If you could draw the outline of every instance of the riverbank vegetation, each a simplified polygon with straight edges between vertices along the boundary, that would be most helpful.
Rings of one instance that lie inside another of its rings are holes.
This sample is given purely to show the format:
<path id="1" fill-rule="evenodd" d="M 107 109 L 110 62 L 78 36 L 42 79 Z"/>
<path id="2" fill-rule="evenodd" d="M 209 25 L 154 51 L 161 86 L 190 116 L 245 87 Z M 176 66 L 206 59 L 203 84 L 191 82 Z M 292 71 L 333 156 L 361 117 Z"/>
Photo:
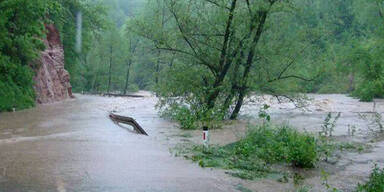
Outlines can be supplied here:
<path id="1" fill-rule="evenodd" d="M 234 143 L 219 147 L 211 147 L 207 148 L 202 146 L 197 146 L 192 149 L 192 154 L 189 158 L 198 163 L 203 167 L 220 167 L 225 169 L 234 170 L 230 174 L 241 178 L 252 179 L 265 176 L 269 173 L 273 173 L 272 164 L 279 163 L 284 163 L 293 167 L 306 168 L 313 168 L 319 160 L 321 155 L 320 148 L 320 143 L 310 134 L 297 132 L 298 131 L 287 126 L 282 126 L 276 127 L 266 124 L 262 126 L 252 127 L 246 137 Z"/>
<path id="2" fill-rule="evenodd" d="M 140 37 L 145 44 L 152 45 L 153 49 L 157 50 L 155 91 L 160 98 L 159 107 L 164 114 L 181 123 L 184 128 L 192 128 L 194 124 L 213 120 L 236 119 L 246 97 L 252 94 L 269 94 L 290 99 L 294 102 L 298 100 L 297 93 L 348 93 L 366 102 L 383 96 L 383 63 L 380 51 L 382 47 L 382 17 L 383 1 L 308 1 L 304 0 L 284 1 L 273 0 L 245 1 L 230 0 L 224 1 L 192 1 L 157 0 L 152 2 L 142 14 L 129 22 L 126 28 Z"/>
<path id="3" fill-rule="evenodd" d="M 0 0 L 0 111 L 29 108 L 35 105 L 34 73 L 39 67 L 35 62 L 44 48 L 45 24 L 54 24 L 59 31 L 64 50 L 65 66 L 71 76 L 71 83 L 74 91 L 94 94 L 111 93 L 125 94 L 140 90 L 151 90 L 159 99 L 157 107 L 162 115 L 178 122 L 181 128 L 191 130 L 206 126 L 212 129 L 220 126 L 223 120 L 236 120 L 247 98 L 256 95 L 266 94 L 286 99 L 298 106 L 306 99 L 304 93 L 343 93 L 367 102 L 384 97 L 384 0 L 194 0 L 189 1 L 173 0 Z M 319 136 L 297 130 L 288 126 L 270 124 L 270 117 L 267 113 L 268 104 L 259 109 L 259 116 L 268 122 L 251 128 L 245 137 L 233 143 L 222 146 L 194 146 L 183 151 L 183 155 L 204 167 L 218 167 L 228 170 L 231 175 L 246 179 L 254 179 L 274 174 L 280 175 L 279 181 L 286 182 L 288 177 L 279 167 L 286 169 L 315 169 L 319 163 L 330 161 L 335 153 L 346 151 L 360 152 L 365 150 L 366 145 L 359 143 L 338 143 L 331 138 L 340 113 L 333 117 L 331 111 L 327 116 Z M 375 166 L 368 182 L 358 186 L 358 191 L 383 191 L 383 170 Z M 381 114 L 374 110 L 369 112 L 372 116 L 360 114 L 360 118 L 371 121 L 372 130 L 384 131 Z M 347 125 L 352 137 L 357 129 L 354 125 Z M 289 175 L 294 180 L 300 180 L 300 175 Z"/>
<path id="4" fill-rule="evenodd" d="M 327 162 L 331 164 L 337 159 L 336 154 L 347 152 L 355 152 L 360 153 L 368 149 L 369 146 L 361 143 L 341 142 L 325 136 L 319 136 L 304 132 L 300 132 L 296 129 L 286 125 L 274 125 L 270 123 L 266 123 L 256 126 L 251 126 L 247 134 L 236 142 L 220 146 L 215 145 L 207 146 L 195 145 L 191 144 L 176 147 L 173 153 L 177 156 L 182 156 L 197 163 L 202 167 L 213 167 L 226 169 L 228 174 L 245 179 L 254 179 L 268 177 L 277 175 L 276 179 L 280 182 L 288 182 L 288 178 L 295 179 L 295 175 L 288 174 L 294 170 L 309 170 L 313 168 L 320 167 L 321 163 Z"/>
<path id="5" fill-rule="evenodd" d="M 357 192 L 373 192 L 384 191 L 384 168 L 379 168 L 376 164 L 375 167 L 373 169 L 368 181 L 364 184 L 359 184 L 358 189 L 357 187 Z"/>
<path id="6" fill-rule="evenodd" d="M 383 96 L 383 49 L 383 0 L 364 1 L 332 0 L 317 1 L 299 0 L 282 1 L 278 0 L 219 0 L 209 1 L 205 0 L 189 1 L 161 0 L 136 1 L 118 0 L 109 1 L 61 0 L 50 1 L 40 0 L 33 3 L 24 0 L 10 1 L 0 2 L 2 21 L 0 48 L 1 58 L 1 110 L 9 110 L 13 107 L 22 108 L 34 105 L 33 76 L 34 67 L 32 62 L 43 48 L 41 39 L 44 35 L 43 23 L 54 23 L 60 31 L 65 53 L 65 66 L 71 76 L 71 81 L 74 91 L 97 93 L 116 92 L 125 93 L 142 89 L 154 91 L 160 99 L 159 107 L 164 111 L 180 111 L 187 109 L 191 119 L 197 122 L 208 120 L 236 119 L 247 96 L 256 92 L 285 97 L 295 100 L 298 93 L 348 93 L 366 102 Z M 82 16 L 81 37 L 81 50 L 76 51 L 76 17 L 80 12 Z"/>

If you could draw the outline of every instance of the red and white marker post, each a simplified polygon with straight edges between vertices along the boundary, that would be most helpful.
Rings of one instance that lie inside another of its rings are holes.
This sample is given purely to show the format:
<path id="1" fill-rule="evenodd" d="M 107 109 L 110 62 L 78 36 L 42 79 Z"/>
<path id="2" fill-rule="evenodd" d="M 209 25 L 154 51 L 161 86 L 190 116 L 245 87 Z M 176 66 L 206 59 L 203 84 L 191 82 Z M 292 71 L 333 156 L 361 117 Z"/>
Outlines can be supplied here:
<path id="1" fill-rule="evenodd" d="M 203 129 L 203 143 L 205 147 L 208 147 L 209 135 L 208 127 L 206 126 L 204 126 Z"/>

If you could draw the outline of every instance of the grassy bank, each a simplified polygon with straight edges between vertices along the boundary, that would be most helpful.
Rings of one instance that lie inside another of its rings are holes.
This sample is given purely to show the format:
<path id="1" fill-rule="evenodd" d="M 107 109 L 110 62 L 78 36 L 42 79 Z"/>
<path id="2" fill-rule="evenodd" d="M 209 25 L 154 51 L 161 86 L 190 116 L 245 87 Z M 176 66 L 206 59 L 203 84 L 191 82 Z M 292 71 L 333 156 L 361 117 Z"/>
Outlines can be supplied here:
<path id="1" fill-rule="evenodd" d="M 180 150 L 177 150 L 179 154 L 197 163 L 202 167 L 213 167 L 226 169 L 228 174 L 245 179 L 253 179 L 270 176 L 274 177 L 283 182 L 287 182 L 289 176 L 294 180 L 301 179 L 294 175 L 288 176 L 285 170 L 290 169 L 310 169 L 316 167 L 320 161 L 331 161 L 336 151 L 349 151 L 362 152 L 365 148 L 364 144 L 335 142 L 327 137 L 319 137 L 309 133 L 304 132 L 300 132 L 290 126 L 282 125 L 277 126 L 267 123 L 262 125 L 251 127 L 245 137 L 236 142 L 222 146 L 212 146 L 206 147 L 199 145 L 195 145 L 184 147 Z"/>
<path id="2" fill-rule="evenodd" d="M 322 147 L 316 138 L 312 135 L 308 133 L 302 133 L 288 126 L 280 126 L 276 127 L 265 123 L 264 125 L 251 128 L 246 137 L 234 143 L 223 146 L 212 146 L 208 148 L 201 146 L 194 146 L 186 151 L 186 157 L 198 163 L 203 167 L 218 167 L 230 170 L 231 175 L 246 179 L 252 179 L 265 176 L 275 172 L 270 166 L 274 164 L 281 164 L 299 168 L 313 168 L 319 160 L 321 155 Z"/>

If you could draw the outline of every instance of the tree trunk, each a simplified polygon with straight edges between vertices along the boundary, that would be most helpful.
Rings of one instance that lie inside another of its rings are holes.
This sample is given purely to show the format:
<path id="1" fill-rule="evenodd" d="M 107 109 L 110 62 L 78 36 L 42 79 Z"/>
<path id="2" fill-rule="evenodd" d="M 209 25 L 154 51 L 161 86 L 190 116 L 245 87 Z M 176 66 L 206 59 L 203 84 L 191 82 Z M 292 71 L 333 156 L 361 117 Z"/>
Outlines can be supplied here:
<path id="1" fill-rule="evenodd" d="M 130 117 L 121 116 L 111 113 L 110 112 L 109 118 L 110 116 L 111 120 L 117 123 L 122 123 L 130 125 L 134 128 L 134 130 L 140 134 L 142 134 L 148 136 L 148 135 L 144 129 L 138 124 L 136 120 Z"/>
<path id="2" fill-rule="evenodd" d="M 160 54 L 161 54 L 159 50 L 157 56 L 158 56 L 156 66 L 156 70 L 155 81 L 156 85 L 157 85 L 159 81 L 159 77 L 160 65 Z"/>
<path id="3" fill-rule="evenodd" d="M 243 104 L 247 89 L 247 84 L 248 78 L 254 59 L 256 47 L 260 39 L 266 20 L 268 13 L 268 11 L 263 11 L 261 17 L 260 22 L 251 46 L 247 59 L 246 66 L 241 82 L 241 88 L 240 90 L 238 99 L 234 110 L 231 115 L 230 119 L 236 119 L 238 115 Z"/>
<path id="4" fill-rule="evenodd" d="M 244 101 L 245 94 L 245 90 L 243 89 L 242 89 L 239 94 L 238 100 L 237 100 L 235 108 L 230 117 L 231 120 L 233 120 L 237 119 L 239 113 Z"/>
<path id="5" fill-rule="evenodd" d="M 132 62 L 132 61 L 133 60 L 129 59 L 127 68 L 126 79 L 124 91 L 124 94 L 128 93 L 127 92 L 129 80 L 130 73 L 130 69 Z"/>
<path id="6" fill-rule="evenodd" d="M 353 92 L 355 89 L 354 83 L 355 81 L 355 75 L 352 71 L 349 76 L 349 85 L 348 92 Z"/>
<path id="7" fill-rule="evenodd" d="M 237 0 L 232 0 L 232 1 L 227 21 L 226 28 L 224 36 L 224 40 L 222 49 L 221 50 L 221 54 L 219 63 L 219 67 L 221 71 L 219 75 L 216 79 L 212 89 L 213 89 L 213 92 L 208 96 L 207 101 L 208 109 L 212 109 L 214 107 L 216 99 L 220 93 L 220 92 L 219 88 L 224 80 L 227 73 L 231 65 L 231 62 L 226 62 L 226 58 L 228 53 L 229 40 L 230 38 L 231 30 L 230 30 L 232 25 L 234 16 L 234 12 L 236 7 Z"/>
<path id="8" fill-rule="evenodd" d="M 110 93 L 111 80 L 112 74 L 112 66 L 113 56 L 112 58 L 113 54 L 113 47 L 111 44 L 110 49 L 110 56 L 109 71 L 109 77 L 108 84 L 107 93 Z"/>

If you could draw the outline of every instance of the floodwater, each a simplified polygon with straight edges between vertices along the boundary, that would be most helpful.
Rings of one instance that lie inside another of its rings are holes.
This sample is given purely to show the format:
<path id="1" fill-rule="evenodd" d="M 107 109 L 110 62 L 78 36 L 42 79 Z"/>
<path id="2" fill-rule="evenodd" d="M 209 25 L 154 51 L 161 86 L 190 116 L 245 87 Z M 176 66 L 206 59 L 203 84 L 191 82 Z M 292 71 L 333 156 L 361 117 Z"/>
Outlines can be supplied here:
<path id="1" fill-rule="evenodd" d="M 171 155 L 167 145 L 161 140 L 165 137 L 161 134 L 170 129 L 176 129 L 173 124 L 158 117 L 154 107 L 156 100 L 148 95 L 144 98 L 109 98 L 94 96 L 77 95 L 77 99 L 71 100 L 49 105 L 41 105 L 36 108 L 13 113 L 0 113 L 0 192 L 30 192 L 53 191 L 63 192 L 76 191 L 92 191 L 96 192 L 105 191 L 111 192 L 146 191 L 234 191 L 233 183 L 226 177 L 222 177 L 220 173 L 207 169 L 202 169 L 192 163 L 181 158 L 176 158 Z M 108 111 L 115 111 L 119 114 L 133 116 L 147 132 L 149 136 L 138 135 L 130 130 L 122 128 L 112 123 L 108 117 Z"/>
<path id="2" fill-rule="evenodd" d="M 201 143 L 201 131 L 182 131 L 173 123 L 159 117 L 155 109 L 156 99 L 147 92 L 140 92 L 145 98 L 110 98 L 95 96 L 77 95 L 76 99 L 49 105 L 41 105 L 36 108 L 13 113 L 0 113 L 0 192 L 25 192 L 56 191 L 60 192 L 77 191 L 111 192 L 144 191 L 235 191 L 239 185 L 255 191 L 276 192 L 294 191 L 297 187 L 291 183 L 280 183 L 272 179 L 265 179 L 254 181 L 245 181 L 228 176 L 221 170 L 204 169 L 180 157 L 173 157 L 169 149 L 179 142 L 194 143 Z M 384 115 L 384 100 L 377 100 L 375 106 L 371 103 L 364 103 L 343 95 L 308 95 L 313 99 L 303 108 L 297 108 L 289 102 L 278 103 L 273 97 L 267 96 L 249 98 L 241 112 L 240 121 L 228 122 L 223 129 L 210 131 L 212 144 L 225 144 L 235 141 L 244 135 L 247 129 L 247 124 L 259 122 L 258 117 L 259 108 L 265 104 L 272 106 L 267 111 L 275 123 L 288 123 L 299 129 L 314 133 L 319 132 L 326 116 L 331 111 L 335 117 L 341 111 L 340 118 L 336 121 L 333 134 L 336 139 L 369 143 L 373 148 L 363 153 L 345 153 L 332 165 L 322 165 L 311 171 L 301 170 L 305 177 L 303 185 L 311 186 L 312 191 L 325 191 L 321 174 L 323 170 L 329 173 L 328 181 L 330 185 L 346 192 L 353 190 L 357 184 L 367 179 L 374 163 L 384 166 L 384 139 L 377 134 L 378 125 L 374 123 L 370 112 L 374 111 Z M 130 129 L 117 126 L 107 117 L 110 111 L 135 118 L 150 136 L 138 135 Z M 355 130 L 352 136 L 351 129 Z"/>
<path id="3" fill-rule="evenodd" d="M 271 107 L 266 111 L 271 117 L 271 122 L 278 124 L 288 124 L 302 131 L 318 134 L 322 131 L 322 126 L 327 115 L 332 114 L 331 123 L 340 111 L 340 116 L 335 122 L 335 126 L 332 134 L 334 139 L 343 142 L 356 142 L 366 144 L 371 148 L 361 153 L 355 152 L 346 152 L 336 155 L 338 156 L 331 159 L 332 163 L 322 163 L 313 170 L 293 170 L 293 172 L 298 172 L 305 178 L 301 185 L 294 185 L 291 179 L 289 183 L 281 183 L 276 181 L 276 179 L 264 179 L 256 181 L 242 181 L 243 186 L 254 191 L 261 192 L 269 192 L 274 191 L 278 192 L 295 191 L 302 186 L 308 186 L 314 192 L 324 192 L 328 191 L 323 183 L 325 182 L 324 172 L 328 176 L 327 181 L 332 188 L 336 188 L 346 192 L 353 192 L 358 183 L 362 183 L 367 180 L 374 164 L 384 168 L 384 135 L 380 133 L 379 125 L 374 117 L 375 112 L 382 115 L 381 124 L 384 125 L 384 99 L 378 99 L 374 102 L 360 102 L 356 99 L 340 94 L 310 94 L 306 103 L 299 108 L 287 100 L 278 100 L 271 96 L 255 96 L 247 99 L 240 113 L 240 121 L 224 124 L 222 129 L 214 130 L 210 130 L 210 143 L 215 144 L 224 145 L 235 141 L 244 136 L 247 131 L 249 125 L 262 123 L 258 116 L 260 109 L 265 104 Z M 201 135 L 200 131 L 194 131 L 190 140 L 194 143 L 201 143 L 200 139 Z"/>
<path id="4" fill-rule="evenodd" d="M 302 185 L 310 186 L 311 191 L 328 191 L 323 183 L 327 181 L 331 188 L 336 188 L 345 192 L 354 191 L 358 183 L 364 183 L 368 178 L 373 166 L 376 164 L 381 167 L 384 167 L 384 137 L 380 130 L 380 124 L 384 124 L 384 99 L 376 99 L 375 102 L 360 102 L 356 99 L 340 94 L 325 94 L 323 95 L 311 94 L 307 96 L 311 100 L 301 108 L 298 108 L 293 104 L 285 100 L 280 103 L 274 98 L 270 96 L 266 96 L 249 99 L 242 111 L 243 118 L 252 122 L 258 116 L 259 108 L 264 104 L 272 106 L 267 111 L 270 115 L 273 122 L 289 124 L 300 130 L 316 134 L 322 131 L 322 126 L 327 115 L 331 112 L 332 116 L 331 121 L 332 123 L 339 112 L 340 116 L 335 122 L 335 126 L 332 134 L 334 139 L 346 142 L 357 142 L 366 144 L 372 147 L 370 150 L 360 153 L 356 152 L 346 152 L 338 155 L 338 161 L 331 165 L 327 164 L 318 167 L 314 170 L 309 172 L 304 171 L 305 179 Z M 272 181 L 264 181 L 256 183 L 254 182 L 245 185 L 257 191 L 268 191 L 267 188 L 276 188 L 293 189 L 298 186 L 292 186 L 292 184 L 283 184 Z M 375 118 L 375 113 L 380 114 L 382 119 Z M 326 179 L 321 172 L 325 172 L 328 175 Z"/>

